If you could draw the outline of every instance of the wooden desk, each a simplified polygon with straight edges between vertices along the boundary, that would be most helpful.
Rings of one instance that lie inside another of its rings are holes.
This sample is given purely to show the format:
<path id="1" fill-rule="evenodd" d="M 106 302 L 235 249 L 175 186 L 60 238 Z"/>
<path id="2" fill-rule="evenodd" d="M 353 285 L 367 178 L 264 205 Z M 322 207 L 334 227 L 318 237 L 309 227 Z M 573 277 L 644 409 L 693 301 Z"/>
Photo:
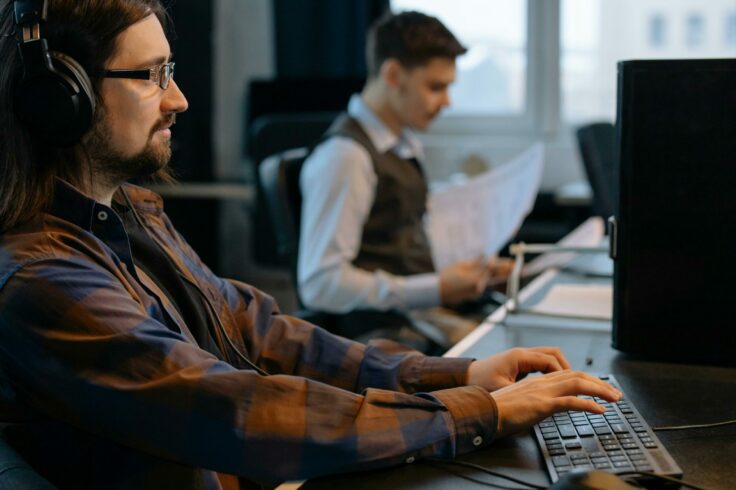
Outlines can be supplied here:
<path id="1" fill-rule="evenodd" d="M 736 418 L 736 369 L 651 362 L 621 354 L 610 347 L 610 333 L 545 327 L 510 327 L 503 324 L 505 313 L 501 307 L 480 328 L 449 353 L 456 356 L 483 357 L 515 346 L 556 345 L 561 346 L 575 368 L 598 374 L 614 373 L 626 394 L 651 426 L 678 425 L 721 421 Z M 732 463 L 736 450 L 736 424 L 719 428 L 660 432 L 658 436 L 684 471 L 684 480 L 713 489 L 732 489 L 736 484 L 736 464 Z M 388 470 L 310 480 L 302 488 L 308 489 L 347 488 L 354 490 L 380 488 L 403 489 L 476 489 L 484 486 L 425 463 L 416 463 Z M 531 435 L 526 433 L 498 441 L 488 448 L 460 458 L 540 485 L 550 485 L 537 445 Z M 564 274 L 553 272 L 541 276 L 522 291 L 522 301 L 552 281 L 565 280 Z M 511 487 L 516 486 L 474 470 L 449 466 L 451 470 L 466 477 Z"/>

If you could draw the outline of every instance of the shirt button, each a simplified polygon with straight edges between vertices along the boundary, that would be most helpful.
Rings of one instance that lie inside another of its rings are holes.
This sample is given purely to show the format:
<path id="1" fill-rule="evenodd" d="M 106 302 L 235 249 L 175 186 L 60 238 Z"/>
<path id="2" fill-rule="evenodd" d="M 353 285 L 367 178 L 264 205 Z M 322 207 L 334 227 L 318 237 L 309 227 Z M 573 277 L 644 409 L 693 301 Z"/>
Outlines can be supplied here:
<path id="1" fill-rule="evenodd" d="M 108 214 L 106 211 L 102 210 L 98 212 L 97 216 L 98 220 L 102 221 L 106 221 L 108 218 Z"/>
<path id="2" fill-rule="evenodd" d="M 473 440 L 472 442 L 475 447 L 480 446 L 483 442 L 483 438 L 480 436 L 476 436 Z"/>
<path id="3" fill-rule="evenodd" d="M 413 464 L 411 463 L 415 462 L 415 458 L 414 456 L 410 456 L 406 459 L 406 463 L 409 464 Z"/>

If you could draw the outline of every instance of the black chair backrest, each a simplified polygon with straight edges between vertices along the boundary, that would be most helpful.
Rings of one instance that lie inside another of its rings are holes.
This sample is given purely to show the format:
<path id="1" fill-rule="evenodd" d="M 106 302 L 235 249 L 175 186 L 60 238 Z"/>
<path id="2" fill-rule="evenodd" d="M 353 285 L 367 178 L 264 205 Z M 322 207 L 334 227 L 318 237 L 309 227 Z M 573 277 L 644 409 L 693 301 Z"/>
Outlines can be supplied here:
<path id="1" fill-rule="evenodd" d="M 593 192 L 594 211 L 597 215 L 607 218 L 614 214 L 615 183 L 615 129 L 613 124 L 608 122 L 599 122 L 580 127 L 576 132 L 577 140 L 587 176 Z"/>
<path id="2" fill-rule="evenodd" d="M 320 140 L 339 112 L 312 112 L 310 113 L 271 114 L 262 115 L 255 120 L 249 132 L 250 138 L 250 151 L 255 167 L 255 175 L 259 175 L 261 163 L 270 156 L 289 149 L 313 145 Z M 289 262 L 285 262 L 276 254 L 277 244 L 274 230 L 271 221 L 267 219 L 267 214 L 264 209 L 267 205 L 262 187 L 259 178 L 257 188 L 257 197 L 256 212 L 254 220 L 259 233 L 254 243 L 255 258 L 259 263 L 274 265 L 288 266 Z"/>
<path id="3" fill-rule="evenodd" d="M 309 153 L 309 148 L 304 147 L 285 151 L 266 158 L 259 167 L 259 178 L 275 235 L 278 255 L 290 266 L 295 286 L 296 284 L 296 270 L 298 255 L 301 209 L 301 194 L 299 184 L 299 177 L 302 166 Z"/>

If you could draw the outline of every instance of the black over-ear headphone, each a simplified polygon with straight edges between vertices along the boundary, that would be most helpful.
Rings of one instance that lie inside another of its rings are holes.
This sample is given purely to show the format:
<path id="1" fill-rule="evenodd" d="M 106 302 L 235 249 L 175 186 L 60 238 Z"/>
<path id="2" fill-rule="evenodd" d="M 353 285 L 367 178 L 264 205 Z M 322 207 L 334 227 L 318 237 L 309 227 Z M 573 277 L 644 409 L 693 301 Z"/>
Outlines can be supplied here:
<path id="1" fill-rule="evenodd" d="M 14 105 L 17 116 L 46 141 L 56 146 L 67 147 L 75 144 L 91 126 L 95 107 L 95 99 L 91 81 L 82 66 L 75 60 L 69 56 L 59 52 L 49 51 L 47 41 L 43 37 L 41 30 L 47 15 L 47 0 L 14 0 L 14 16 L 18 38 L 18 48 L 24 72 L 23 77 L 15 93 Z"/>

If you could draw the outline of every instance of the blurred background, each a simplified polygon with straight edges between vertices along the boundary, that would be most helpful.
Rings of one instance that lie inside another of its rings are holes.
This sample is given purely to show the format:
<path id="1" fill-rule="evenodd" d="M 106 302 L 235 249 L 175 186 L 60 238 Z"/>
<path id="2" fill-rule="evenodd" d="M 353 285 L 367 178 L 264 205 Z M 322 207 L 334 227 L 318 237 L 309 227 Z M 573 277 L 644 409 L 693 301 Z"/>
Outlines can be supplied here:
<path id="1" fill-rule="evenodd" d="M 324 130 L 327 121 L 345 107 L 350 94 L 361 89 L 365 75 L 364 49 L 366 28 L 386 10 L 417 10 L 439 17 L 470 50 L 458 60 L 458 80 L 451 90 L 452 105 L 421 138 L 427 151 L 426 170 L 430 181 L 441 181 L 458 172 L 472 173 L 502 163 L 537 140 L 546 143 L 546 164 L 541 190 L 535 206 L 519 234 L 528 241 L 555 241 L 591 214 L 606 214 L 595 181 L 581 156 L 578 129 L 592 123 L 615 123 L 616 107 L 617 60 L 638 59 L 736 57 L 736 0 L 380 0 L 170 0 L 166 2 L 175 23 L 171 38 L 177 64 L 177 81 L 189 100 L 191 109 L 179 118 L 174 134 L 174 165 L 180 183 L 172 187 L 155 187 L 166 199 L 166 209 L 177 227 L 208 264 L 221 275 L 249 282 L 276 296 L 284 312 L 297 308 L 288 266 L 280 259 L 258 181 L 258 166 L 266 156 L 284 149 L 312 144 Z"/>

